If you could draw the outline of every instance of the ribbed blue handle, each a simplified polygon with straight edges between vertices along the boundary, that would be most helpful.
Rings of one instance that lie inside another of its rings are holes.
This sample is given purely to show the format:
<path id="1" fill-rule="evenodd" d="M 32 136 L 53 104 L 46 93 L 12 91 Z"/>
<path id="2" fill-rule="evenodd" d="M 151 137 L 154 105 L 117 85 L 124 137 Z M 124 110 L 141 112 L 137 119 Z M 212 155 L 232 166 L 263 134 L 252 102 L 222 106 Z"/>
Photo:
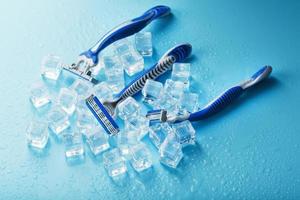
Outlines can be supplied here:
<path id="1" fill-rule="evenodd" d="M 153 80 L 157 78 L 163 74 L 167 71 L 171 69 L 172 65 L 176 62 L 180 62 L 184 61 L 187 57 L 189 57 L 192 51 L 192 47 L 191 44 L 187 43 L 183 43 L 175 46 L 167 51 L 162 57 L 159 62 L 143 72 L 126 86 L 118 95 L 115 96 L 118 98 L 125 98 L 129 96 L 131 96 L 135 94 L 141 90 L 145 84 L 147 79 L 151 79 Z"/>
<path id="2" fill-rule="evenodd" d="M 94 65 L 98 63 L 98 56 L 99 52 L 100 52 L 109 45 L 116 41 L 127 37 L 139 32 L 140 31 L 148 25 L 149 23 L 158 18 L 169 14 L 171 9 L 169 7 L 160 5 L 161 6 L 156 6 L 148 10 L 141 16 L 133 19 L 129 21 L 125 22 L 113 29 L 101 38 L 92 48 L 87 51 L 79 55 L 84 56 L 85 56 L 93 61 Z"/>
<path id="3" fill-rule="evenodd" d="M 201 110 L 190 115 L 188 120 L 193 121 L 195 121 L 205 119 L 221 111 L 239 97 L 245 90 L 240 86 L 236 86 L 231 88 L 226 91 L 211 103 Z"/>

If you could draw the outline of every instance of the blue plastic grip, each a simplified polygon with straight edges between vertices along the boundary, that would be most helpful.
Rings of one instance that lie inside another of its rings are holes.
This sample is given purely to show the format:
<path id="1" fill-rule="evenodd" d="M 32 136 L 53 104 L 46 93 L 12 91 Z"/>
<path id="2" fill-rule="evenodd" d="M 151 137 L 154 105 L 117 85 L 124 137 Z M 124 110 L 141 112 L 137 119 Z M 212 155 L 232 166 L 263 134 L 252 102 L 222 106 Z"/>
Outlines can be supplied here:
<path id="1" fill-rule="evenodd" d="M 92 60 L 94 65 L 98 63 L 98 54 L 105 48 L 111 44 L 116 41 L 127 37 L 139 32 L 140 31 L 144 28 L 151 22 L 156 19 L 169 14 L 171 9 L 169 7 L 160 5 L 161 6 L 156 6 L 148 10 L 142 15 L 129 21 L 123 23 L 110 31 L 101 38 L 93 47 L 86 51 L 80 54 L 80 56 L 85 56 L 90 59 Z"/>
<path id="2" fill-rule="evenodd" d="M 193 121 L 195 121 L 205 119 L 221 111 L 222 110 L 238 98 L 245 91 L 242 87 L 238 86 L 236 86 L 231 88 L 226 91 L 211 103 L 209 104 L 201 110 L 197 112 L 190 114 L 188 120 Z"/>
<path id="3" fill-rule="evenodd" d="M 127 91 L 132 85 L 137 84 L 143 87 L 145 83 L 144 83 L 140 80 L 146 77 L 150 74 L 155 74 L 155 79 L 165 73 L 167 71 L 165 71 L 160 68 L 159 69 L 158 62 L 148 69 L 144 71 L 127 85 L 127 86 L 116 95 L 117 98 L 121 97 L 123 94 L 127 92 Z M 162 57 L 161 59 L 162 59 L 168 56 L 174 56 L 175 58 L 175 62 L 181 62 L 185 60 L 185 59 L 189 57 L 192 51 L 192 45 L 188 43 L 184 43 L 175 46 L 167 51 Z"/>

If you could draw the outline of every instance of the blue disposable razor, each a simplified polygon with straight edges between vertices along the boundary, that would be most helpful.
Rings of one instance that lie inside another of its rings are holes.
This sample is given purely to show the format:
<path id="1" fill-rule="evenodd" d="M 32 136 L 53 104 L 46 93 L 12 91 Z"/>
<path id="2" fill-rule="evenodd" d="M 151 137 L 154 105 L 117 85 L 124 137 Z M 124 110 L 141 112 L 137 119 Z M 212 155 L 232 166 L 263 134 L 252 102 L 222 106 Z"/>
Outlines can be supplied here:
<path id="1" fill-rule="evenodd" d="M 119 133 L 119 128 L 114 120 L 115 114 L 115 110 L 118 104 L 126 99 L 127 97 L 132 96 L 141 91 L 147 80 L 148 79 L 155 79 L 163 74 L 167 71 L 172 69 L 172 65 L 177 62 L 182 62 L 191 54 L 192 48 L 191 44 L 186 43 L 185 44 L 181 44 L 174 47 L 167 51 L 157 63 L 147 70 L 141 74 L 123 89 L 120 93 L 116 95 L 116 98 L 112 101 L 108 101 L 100 102 L 96 96 L 92 95 L 86 99 L 86 103 L 88 107 L 101 125 L 109 135 L 113 135 Z"/>
<path id="2" fill-rule="evenodd" d="M 234 101 L 240 96 L 249 88 L 257 84 L 266 79 L 271 74 L 272 70 L 272 66 L 265 66 L 256 72 L 251 78 L 236 86 L 232 87 L 224 92 L 218 97 L 211 102 L 207 104 L 204 108 L 196 112 L 192 113 L 187 113 L 183 115 L 173 115 L 169 116 L 166 110 L 157 110 L 149 111 L 146 116 L 152 123 L 159 122 L 165 122 L 174 123 L 184 121 L 184 120 L 195 121 L 206 119 L 211 116 L 219 112 L 225 108 Z"/>
<path id="3" fill-rule="evenodd" d="M 92 73 L 91 69 L 98 64 L 98 54 L 104 49 L 111 44 L 118 40 L 125 38 L 134 34 L 140 31 L 144 28 L 151 22 L 154 20 L 167 15 L 171 12 L 169 7 L 160 5 L 161 6 L 156 6 L 152 8 L 147 11 L 141 16 L 128 21 L 121 24 L 104 35 L 93 47 L 86 51 L 80 54 L 77 62 L 67 66 L 63 66 L 63 70 L 64 69 L 78 76 L 95 84 L 97 84 L 99 81 L 92 77 Z"/>

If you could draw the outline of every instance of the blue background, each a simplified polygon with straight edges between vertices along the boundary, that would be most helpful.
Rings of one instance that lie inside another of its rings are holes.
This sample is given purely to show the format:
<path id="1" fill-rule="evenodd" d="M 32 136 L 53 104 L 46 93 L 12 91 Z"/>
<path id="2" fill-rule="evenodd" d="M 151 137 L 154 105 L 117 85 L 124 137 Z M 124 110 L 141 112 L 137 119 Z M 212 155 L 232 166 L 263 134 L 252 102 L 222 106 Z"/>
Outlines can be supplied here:
<path id="1" fill-rule="evenodd" d="M 258 0 L 245 1 L 233 0 L 222 0 L 132 1 L 103 0 L 99 1 L 47 1 L 31 0 L 25 1 L 10 0 L 1 3 L 0 10 L 1 16 L 0 49 L 1 63 L 0 92 L 1 96 L 0 113 L 0 199 L 168 199 L 186 199 L 193 198 L 218 199 L 300 199 L 300 143 L 299 103 L 300 99 L 299 59 L 300 47 L 300 1 Z M 151 24 L 147 29 L 152 32 L 155 49 L 153 60 L 146 60 L 148 66 L 156 60 L 169 48 L 178 42 L 189 42 L 193 45 L 192 70 L 192 90 L 199 92 L 201 105 L 205 105 L 208 101 L 228 87 L 248 77 L 263 65 L 269 64 L 274 67 L 273 78 L 251 91 L 224 112 L 210 119 L 196 123 L 198 146 L 184 150 L 185 158 L 176 170 L 170 170 L 159 164 L 154 148 L 149 145 L 154 155 L 154 168 L 149 174 L 137 175 L 131 169 L 125 182 L 114 182 L 107 175 L 100 159 L 92 157 L 88 151 L 84 164 L 72 166 L 67 164 L 63 154 L 63 146 L 51 139 L 45 155 L 37 155 L 27 148 L 25 137 L 25 129 L 31 117 L 32 113 L 29 101 L 29 86 L 39 78 L 41 58 L 50 52 L 62 57 L 66 63 L 71 63 L 77 55 L 91 46 L 104 34 L 120 22 L 140 15 L 147 9 L 158 4 L 166 4 L 172 8 L 173 16 Z"/>

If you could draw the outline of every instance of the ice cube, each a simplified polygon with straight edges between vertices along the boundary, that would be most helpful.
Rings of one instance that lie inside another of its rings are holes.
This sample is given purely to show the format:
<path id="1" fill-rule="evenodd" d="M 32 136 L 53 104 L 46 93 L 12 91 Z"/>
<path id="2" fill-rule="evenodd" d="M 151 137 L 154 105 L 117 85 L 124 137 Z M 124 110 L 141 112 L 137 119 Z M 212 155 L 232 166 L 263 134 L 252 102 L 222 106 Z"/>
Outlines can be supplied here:
<path id="1" fill-rule="evenodd" d="M 81 111 L 77 112 L 77 118 L 76 125 L 79 131 L 80 132 L 85 135 L 89 134 L 85 132 L 88 130 L 86 129 L 92 129 L 95 124 L 95 119 L 91 112 L 88 110 L 84 110 L 86 111 Z"/>
<path id="2" fill-rule="evenodd" d="M 113 44 L 115 49 L 115 54 L 121 56 L 119 55 L 124 55 L 124 54 L 129 52 L 133 50 L 134 48 L 134 47 L 130 42 L 130 41 L 126 39 L 122 39 L 122 40 L 117 41 Z"/>
<path id="3" fill-rule="evenodd" d="M 60 104 L 62 108 L 67 114 L 72 115 L 74 113 L 76 106 L 75 106 L 77 102 L 77 93 L 75 91 L 65 88 L 61 88 L 60 93 L 59 91 L 58 102 Z"/>
<path id="4" fill-rule="evenodd" d="M 147 104 L 155 107 L 158 99 L 162 96 L 163 90 L 163 84 L 157 81 L 156 81 L 149 79 L 148 79 L 145 84 L 142 90 L 143 100 Z"/>
<path id="5" fill-rule="evenodd" d="M 171 78 L 173 81 L 177 81 L 182 82 L 187 85 L 189 85 L 190 69 L 190 63 L 176 63 L 173 65 Z"/>
<path id="6" fill-rule="evenodd" d="M 82 139 L 82 135 L 78 133 L 69 133 L 68 131 L 68 133 L 64 135 L 65 153 L 66 158 L 79 158 L 83 156 L 84 154 L 84 148 Z"/>
<path id="7" fill-rule="evenodd" d="M 103 153 L 103 158 L 104 166 L 108 173 L 110 177 L 115 177 L 120 175 L 126 173 L 127 169 L 125 162 L 125 160 L 122 156 L 118 148 L 113 148 L 115 149 L 112 149 Z"/>
<path id="8" fill-rule="evenodd" d="M 199 94 L 186 92 L 182 94 L 179 100 L 179 113 L 182 114 L 191 113 L 196 112 L 199 108 L 198 95 Z"/>
<path id="9" fill-rule="evenodd" d="M 67 113 L 58 106 L 54 106 L 50 112 L 48 114 L 48 125 L 51 130 L 57 135 L 59 135 L 70 126 L 70 121 L 69 121 Z"/>
<path id="10" fill-rule="evenodd" d="M 79 79 L 78 79 L 71 85 L 70 89 L 74 90 L 77 94 L 78 95 L 86 96 L 86 98 L 89 94 L 90 96 L 92 86 L 91 83 L 90 83 L 87 81 Z"/>
<path id="11" fill-rule="evenodd" d="M 151 126 L 150 125 L 149 132 L 149 137 L 152 143 L 158 148 L 159 148 L 162 143 L 165 139 L 167 135 L 172 134 L 173 134 L 173 130 L 172 129 L 169 125 L 168 123 L 157 123 Z"/>
<path id="12" fill-rule="evenodd" d="M 124 72 L 122 64 L 120 62 L 119 58 L 116 56 L 111 56 L 109 57 L 104 57 L 105 69 L 105 73 L 107 81 L 106 81 L 109 87 L 111 88 L 114 93 L 117 93 L 121 91 L 124 87 Z"/>
<path id="13" fill-rule="evenodd" d="M 121 73 L 123 70 L 123 66 L 118 56 L 103 56 L 102 60 L 105 67 L 105 73 L 106 77 L 109 77 L 117 74 L 121 74 Z"/>
<path id="14" fill-rule="evenodd" d="M 140 32 L 135 35 L 135 41 L 136 49 L 141 55 L 146 56 L 152 56 L 153 51 L 152 44 L 152 36 L 151 32 Z"/>
<path id="15" fill-rule="evenodd" d="M 46 56 L 45 56 L 42 61 L 41 72 L 41 74 L 44 78 L 55 81 L 57 80 L 60 74 L 62 65 L 60 58 L 58 56 L 52 55 L 51 54 Z"/>
<path id="16" fill-rule="evenodd" d="M 149 129 L 149 119 L 144 116 L 136 116 L 138 117 L 129 118 L 125 123 L 125 130 L 128 131 L 135 131 L 137 134 L 138 140 L 140 140 L 148 133 Z"/>
<path id="17" fill-rule="evenodd" d="M 188 87 L 183 82 L 179 81 L 174 81 L 170 79 L 167 79 L 165 83 L 164 88 L 165 93 L 169 93 L 172 96 L 177 99 L 179 99 L 183 92 L 186 91 L 187 91 Z"/>
<path id="18" fill-rule="evenodd" d="M 86 104 L 86 96 L 79 95 L 78 97 L 77 95 L 76 108 L 76 113 L 82 112 L 89 111 L 89 110 Z"/>
<path id="19" fill-rule="evenodd" d="M 94 129 L 92 134 L 90 134 L 87 138 L 87 142 L 90 148 L 94 155 L 97 155 L 106 150 L 109 149 L 110 146 L 108 142 L 107 134 L 100 128 L 95 128 L 97 129 Z"/>
<path id="20" fill-rule="evenodd" d="M 187 120 L 182 122 L 173 124 L 172 127 L 177 138 L 178 142 L 184 146 L 190 145 L 194 145 L 195 144 L 196 134 L 195 130 L 190 122 L 190 121 Z"/>
<path id="21" fill-rule="evenodd" d="M 137 144 L 139 145 L 135 145 L 130 148 L 131 159 L 130 160 L 131 164 L 136 171 L 140 172 L 147 169 L 151 167 L 152 165 L 151 155 L 150 152 L 146 146 L 147 145 L 141 144 Z"/>
<path id="22" fill-rule="evenodd" d="M 178 164 L 183 157 L 182 148 L 181 144 L 178 142 L 176 136 L 173 134 L 169 134 L 161 145 L 159 149 L 160 158 L 160 162 L 165 165 L 174 168 L 176 168 Z"/>
<path id="23" fill-rule="evenodd" d="M 156 105 L 155 103 L 157 109 L 163 109 L 167 111 L 168 115 L 169 116 L 173 116 L 178 114 L 179 108 L 178 103 L 178 99 L 175 98 L 170 94 L 166 92 L 164 92 L 157 101 Z"/>
<path id="24" fill-rule="evenodd" d="M 28 144 L 29 145 L 36 148 L 41 149 L 43 149 L 46 145 L 47 144 L 49 135 L 46 123 L 41 121 L 32 121 L 27 128 L 26 132 L 26 136 Z"/>
<path id="25" fill-rule="evenodd" d="M 98 97 L 98 98 L 101 102 L 106 101 L 112 100 L 113 98 L 113 94 L 112 90 L 108 84 L 106 83 L 108 82 L 102 82 L 94 86 L 93 91 L 94 91 L 94 95 Z"/>
<path id="26" fill-rule="evenodd" d="M 135 51 L 137 50 L 132 49 L 132 50 L 126 53 L 121 55 L 120 57 L 125 71 L 129 76 L 131 76 L 143 70 L 144 68 L 144 60 L 142 56 L 137 52 Z"/>
<path id="27" fill-rule="evenodd" d="M 38 82 L 39 83 L 35 83 L 31 88 L 30 95 L 30 99 L 32 103 L 35 108 L 39 108 L 46 105 L 51 102 L 50 97 L 48 90 L 42 83 Z"/>
<path id="28" fill-rule="evenodd" d="M 113 93 L 114 94 L 119 93 L 125 86 L 124 73 L 123 71 L 119 74 L 115 74 L 108 77 L 107 76 L 107 81 L 106 81 L 109 86 L 111 89 Z"/>
<path id="29" fill-rule="evenodd" d="M 117 139 L 117 143 L 118 147 L 123 155 L 127 157 L 129 155 L 129 151 L 130 147 L 138 143 L 138 137 L 137 132 L 133 131 L 129 131 L 125 130 L 118 134 Z"/>
<path id="30" fill-rule="evenodd" d="M 134 98 L 130 97 L 129 97 L 125 99 L 125 100 L 118 104 L 117 108 L 118 114 L 118 115 L 121 119 L 126 120 L 130 118 L 133 118 L 139 116 L 141 111 L 141 108 L 137 101 Z"/>

